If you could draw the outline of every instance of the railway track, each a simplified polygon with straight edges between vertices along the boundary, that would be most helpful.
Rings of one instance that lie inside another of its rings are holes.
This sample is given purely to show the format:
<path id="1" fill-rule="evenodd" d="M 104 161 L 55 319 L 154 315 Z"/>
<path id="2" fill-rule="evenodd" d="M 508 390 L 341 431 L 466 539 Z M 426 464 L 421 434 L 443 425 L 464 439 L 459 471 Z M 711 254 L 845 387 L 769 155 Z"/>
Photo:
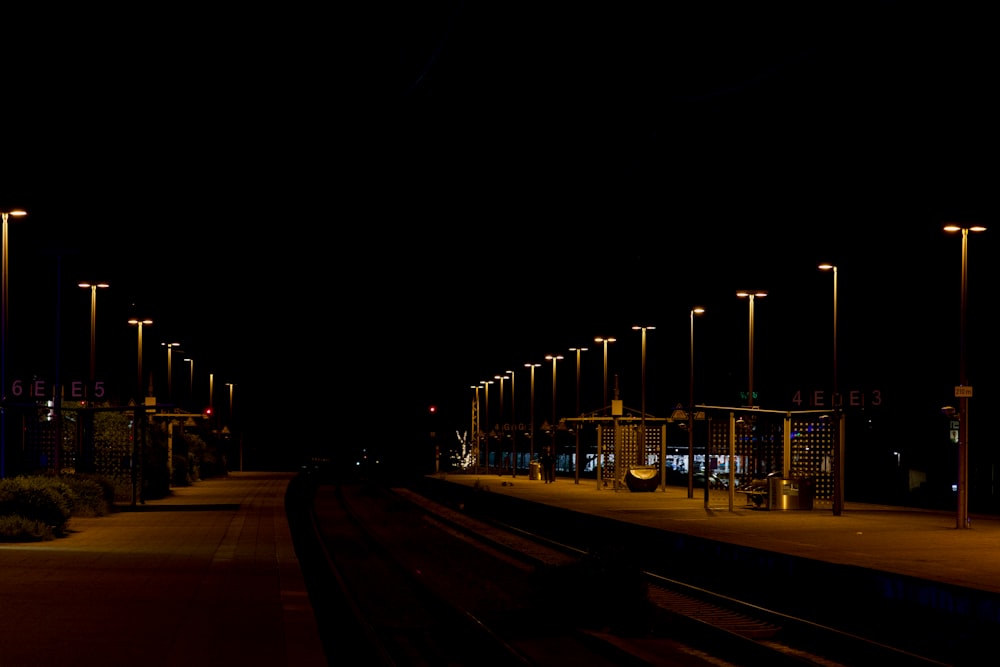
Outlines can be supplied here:
<path id="1" fill-rule="evenodd" d="M 573 661 L 590 665 L 825 665 L 941 665 L 945 663 L 801 619 L 787 616 L 635 567 L 624 554 L 589 552 L 510 525 L 502 524 L 432 500 L 407 489 L 363 485 L 317 486 L 312 491 L 313 522 L 328 571 L 323 601 L 313 600 L 322 621 L 346 630 L 328 643 L 328 656 L 348 650 L 367 657 L 366 665 L 562 665 Z"/>

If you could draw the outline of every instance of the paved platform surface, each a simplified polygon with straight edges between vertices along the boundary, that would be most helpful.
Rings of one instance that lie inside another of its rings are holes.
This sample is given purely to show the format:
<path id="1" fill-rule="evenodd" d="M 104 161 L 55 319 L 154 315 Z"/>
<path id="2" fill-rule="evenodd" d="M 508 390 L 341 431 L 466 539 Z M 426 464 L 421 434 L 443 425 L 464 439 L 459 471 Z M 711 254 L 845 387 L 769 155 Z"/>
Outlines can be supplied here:
<path id="1" fill-rule="evenodd" d="M 666 486 L 647 493 L 599 488 L 595 480 L 560 477 L 550 485 L 524 475 L 450 474 L 434 476 L 459 484 L 477 485 L 493 493 L 507 494 L 526 500 L 703 538 L 832 563 L 857 566 L 992 593 L 1000 593 L 1000 517 L 971 515 L 970 528 L 957 529 L 957 513 L 857 503 L 846 500 L 839 516 L 833 514 L 831 506 L 815 504 L 811 510 L 762 510 L 747 506 L 745 496 L 737 491 L 731 500 L 727 491 L 712 490 L 707 505 L 703 488 L 695 488 L 694 497 L 689 499 L 687 487 Z"/>
<path id="2" fill-rule="evenodd" d="M 212 665 L 326 667 L 327 663 L 284 511 L 284 496 L 292 473 L 232 473 L 228 477 L 197 482 L 191 487 L 175 487 L 171 497 L 150 501 L 103 517 L 70 519 L 70 535 L 40 543 L 0 544 L 0 666 L 186 666 Z"/>

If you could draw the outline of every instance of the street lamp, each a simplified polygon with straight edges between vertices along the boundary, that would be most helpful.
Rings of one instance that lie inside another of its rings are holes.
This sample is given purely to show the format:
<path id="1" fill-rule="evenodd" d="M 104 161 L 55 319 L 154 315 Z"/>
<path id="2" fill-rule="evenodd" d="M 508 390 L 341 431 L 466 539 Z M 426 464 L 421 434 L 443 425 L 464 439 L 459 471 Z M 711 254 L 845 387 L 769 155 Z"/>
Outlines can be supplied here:
<path id="1" fill-rule="evenodd" d="M 469 385 L 474 391 L 474 399 L 472 411 L 471 427 L 470 431 L 474 442 L 475 443 L 473 453 L 475 457 L 477 472 L 478 475 L 478 454 L 480 443 L 480 439 L 479 434 L 480 430 L 479 417 L 480 410 L 479 395 L 479 389 L 481 385 Z"/>
<path id="2" fill-rule="evenodd" d="M 645 426 L 646 408 L 646 331 L 656 329 L 652 326 L 633 326 L 632 330 L 640 330 L 642 335 L 641 346 L 642 357 L 641 378 L 641 409 L 640 444 L 637 450 L 637 464 L 642 465 L 645 461 L 646 430 Z M 661 466 L 665 464 L 662 460 Z"/>
<path id="3" fill-rule="evenodd" d="M 832 400 L 834 409 L 835 447 L 833 513 L 836 517 L 841 515 L 844 504 L 845 449 L 841 429 L 841 412 L 842 404 L 838 391 L 838 337 L 837 333 L 838 319 L 838 267 L 828 263 L 818 265 L 819 270 L 832 271 L 833 277 L 833 339 Z"/>
<path id="4" fill-rule="evenodd" d="M 737 291 L 737 297 L 742 298 L 748 298 L 749 302 L 749 374 L 748 405 L 752 408 L 754 399 L 753 384 L 754 356 L 754 306 L 755 298 L 762 298 L 767 296 L 767 291 L 758 290 L 754 291 L 744 291 Z"/>
<path id="5" fill-rule="evenodd" d="M 143 326 L 153 325 L 153 321 L 149 319 L 145 319 L 141 320 L 134 318 L 128 320 L 128 324 L 138 327 L 138 357 L 137 372 L 138 384 L 137 382 L 138 399 L 142 398 L 143 373 L 142 369 L 143 359 L 143 345 L 142 338 Z"/>
<path id="6" fill-rule="evenodd" d="M 235 384 L 230 382 L 225 383 L 229 388 L 229 419 L 230 423 L 232 422 L 233 406 L 233 392 Z"/>
<path id="7" fill-rule="evenodd" d="M 233 415 L 233 394 L 235 383 L 230 382 L 225 384 L 229 387 L 229 413 L 228 417 L 232 430 L 236 430 L 233 426 L 234 422 Z M 239 450 L 239 466 L 240 472 L 243 472 L 243 456 L 242 437 L 240 437 Z"/>
<path id="8" fill-rule="evenodd" d="M 500 448 L 498 455 L 500 459 L 499 469 L 501 476 L 503 471 L 503 448 L 503 422 L 505 414 L 504 413 L 504 381 L 509 378 L 505 375 L 495 375 L 494 378 L 500 381 L 500 394 L 499 421 L 498 425 L 499 429 L 498 434 L 498 441 Z"/>
<path id="9" fill-rule="evenodd" d="M 695 409 L 694 390 L 694 324 L 695 316 L 705 313 L 704 307 L 693 307 L 690 312 L 690 353 L 689 394 L 688 429 L 688 498 L 693 498 L 694 494 L 694 413 Z"/>
<path id="10" fill-rule="evenodd" d="M 193 368 L 194 362 L 193 358 L 185 358 L 182 360 L 189 363 L 189 394 L 188 399 L 190 406 L 194 406 L 193 395 Z"/>
<path id="11" fill-rule="evenodd" d="M 603 408 L 609 408 L 608 395 L 608 344 L 616 341 L 616 339 L 612 337 L 595 337 L 595 342 L 603 344 L 603 380 L 604 384 L 603 389 Z"/>
<path id="12" fill-rule="evenodd" d="M 6 367 L 6 351 L 8 336 L 9 307 L 8 260 L 8 220 L 9 216 L 20 217 L 27 215 L 26 211 L 18 209 L 7 211 L 0 211 L 0 219 L 2 219 L 2 266 L 0 270 L 2 277 L 2 287 L 0 293 L 2 300 L 2 323 L 0 323 L 0 374 L 0 400 L 5 403 L 7 396 Z M 6 407 L 0 409 L 0 479 L 5 478 Z"/>
<path id="13" fill-rule="evenodd" d="M 960 372 L 959 385 L 954 392 L 959 399 L 959 424 L 957 498 L 957 528 L 966 529 L 970 527 L 968 512 L 968 450 L 969 446 L 968 399 L 972 393 L 972 387 L 968 386 L 967 373 L 966 344 L 967 278 L 967 249 L 969 232 L 981 232 L 986 230 L 985 226 L 976 225 L 965 227 L 954 224 L 948 224 L 943 229 L 948 232 L 961 232 L 962 237 L 961 254 L 960 362 Z"/>
<path id="14" fill-rule="evenodd" d="M 164 342 L 160 344 L 166 347 L 167 353 L 167 374 L 168 396 L 168 402 L 172 402 L 172 348 L 181 346 L 179 342 L 166 343 Z"/>
<path id="15" fill-rule="evenodd" d="M 580 395 L 581 373 L 581 353 L 589 348 L 581 347 L 579 348 L 570 348 L 570 352 L 576 352 L 576 416 L 581 417 Z M 575 467 L 575 483 L 579 485 L 580 461 L 580 428 L 581 422 L 578 422 L 575 431 L 575 454 L 576 458 Z"/>
<path id="16" fill-rule="evenodd" d="M 90 333 L 89 381 L 88 394 L 94 391 L 94 384 L 96 380 L 96 297 L 98 288 L 108 288 L 109 284 L 101 282 L 97 283 L 81 282 L 78 287 L 91 290 Z"/>
<path id="17" fill-rule="evenodd" d="M 139 475 L 143 464 L 142 459 L 143 446 L 145 438 L 145 420 L 139 420 L 139 411 L 137 407 L 133 428 L 137 431 L 133 436 L 132 481 L 132 505 L 135 505 L 137 498 L 144 498 L 139 484 Z M 128 324 L 137 326 L 138 335 L 137 392 L 137 406 L 141 405 L 143 401 L 142 385 L 143 371 L 142 372 L 143 350 L 142 333 L 144 325 L 152 325 L 153 321 L 149 319 L 139 319 L 133 318 L 128 320 Z"/>
<path id="18" fill-rule="evenodd" d="M 524 366 L 530 369 L 530 404 L 529 449 L 529 467 L 534 458 L 534 452 L 533 450 L 535 438 L 535 368 L 540 367 L 541 363 L 525 363 Z"/>
<path id="19" fill-rule="evenodd" d="M 557 361 L 564 359 L 563 355 L 546 355 L 545 359 L 552 361 L 552 413 L 551 432 L 551 449 L 550 454 L 553 461 L 555 461 L 556 455 L 556 417 L 557 413 L 556 406 L 556 389 L 557 385 L 556 378 Z M 543 476 L 547 473 L 543 470 Z"/>
<path id="20" fill-rule="evenodd" d="M 484 411 L 485 419 L 485 461 L 486 473 L 489 474 L 490 463 L 489 458 L 489 439 L 490 435 L 489 428 L 489 385 L 494 383 L 492 380 L 485 380 L 481 382 L 485 388 L 485 407 Z"/>
<path id="21" fill-rule="evenodd" d="M 514 370 L 507 370 L 505 373 L 510 375 L 511 383 L 511 423 L 512 427 L 511 434 L 511 459 L 512 477 L 516 477 L 517 457 L 516 445 L 517 433 L 516 409 L 515 394 L 515 374 Z"/>

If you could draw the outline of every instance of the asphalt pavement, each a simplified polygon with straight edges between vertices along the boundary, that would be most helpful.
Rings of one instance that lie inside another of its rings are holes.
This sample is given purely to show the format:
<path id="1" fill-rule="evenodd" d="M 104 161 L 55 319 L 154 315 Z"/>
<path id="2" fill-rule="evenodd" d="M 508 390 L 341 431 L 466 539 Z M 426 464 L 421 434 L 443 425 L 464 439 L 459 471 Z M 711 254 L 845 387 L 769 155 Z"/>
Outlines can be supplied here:
<path id="1" fill-rule="evenodd" d="M 213 665 L 323 667 L 328 665 L 300 565 L 295 553 L 284 506 L 285 492 L 294 474 L 252 472 L 195 482 L 191 487 L 175 487 L 169 497 L 122 508 L 104 517 L 70 519 L 68 536 L 37 543 L 0 544 L 0 667 L 93 665 L 163 667 Z"/>

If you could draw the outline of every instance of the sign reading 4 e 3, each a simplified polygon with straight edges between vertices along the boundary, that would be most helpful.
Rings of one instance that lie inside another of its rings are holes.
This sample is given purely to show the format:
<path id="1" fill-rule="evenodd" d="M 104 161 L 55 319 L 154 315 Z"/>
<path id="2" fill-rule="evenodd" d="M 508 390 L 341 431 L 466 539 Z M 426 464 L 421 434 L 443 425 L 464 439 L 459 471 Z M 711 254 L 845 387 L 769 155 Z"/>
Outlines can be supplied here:
<path id="1" fill-rule="evenodd" d="M 47 394 L 47 383 L 43 380 L 37 380 L 27 383 L 21 380 L 15 380 L 11 386 L 11 392 L 14 397 L 20 397 L 25 395 L 35 398 L 44 398 Z M 73 399 L 81 399 L 86 398 L 84 390 L 87 384 L 79 380 L 68 383 L 69 397 Z M 93 388 L 93 392 L 91 398 L 96 399 L 103 398 L 105 393 L 104 384 L 102 381 L 95 381 Z"/>
<path id="2" fill-rule="evenodd" d="M 835 408 L 875 406 L 881 405 L 882 401 L 881 390 L 866 392 L 855 390 L 844 393 L 839 393 L 835 396 L 822 390 L 815 390 L 811 392 L 795 391 L 791 402 L 799 407 L 806 406 L 810 408 Z"/>

